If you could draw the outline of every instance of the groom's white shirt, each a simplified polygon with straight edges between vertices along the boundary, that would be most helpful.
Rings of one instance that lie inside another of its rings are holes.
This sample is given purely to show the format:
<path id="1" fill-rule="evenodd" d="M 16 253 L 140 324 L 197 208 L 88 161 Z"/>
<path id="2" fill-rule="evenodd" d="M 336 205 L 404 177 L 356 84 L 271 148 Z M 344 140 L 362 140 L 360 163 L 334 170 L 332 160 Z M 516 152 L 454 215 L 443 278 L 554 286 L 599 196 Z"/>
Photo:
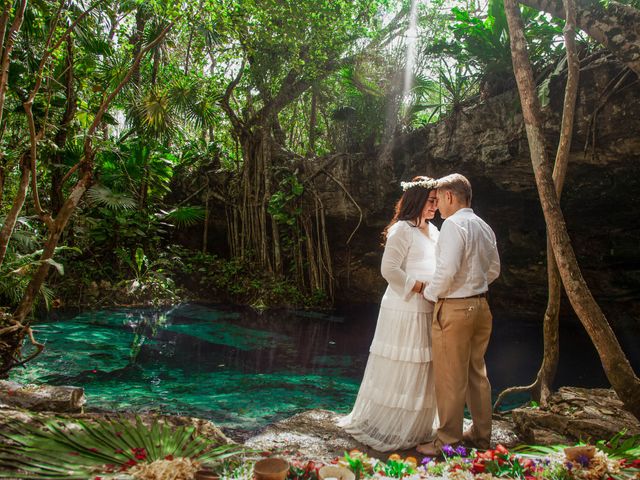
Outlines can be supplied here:
<path id="1" fill-rule="evenodd" d="M 476 215 L 471 208 L 462 208 L 446 219 L 442 226 L 436 247 L 436 269 L 432 280 L 423 292 L 426 299 L 435 302 L 440 298 L 461 298 L 473 296 L 486 292 L 489 284 L 499 276 L 500 270 L 500 264 L 495 235 L 489 225 Z"/>

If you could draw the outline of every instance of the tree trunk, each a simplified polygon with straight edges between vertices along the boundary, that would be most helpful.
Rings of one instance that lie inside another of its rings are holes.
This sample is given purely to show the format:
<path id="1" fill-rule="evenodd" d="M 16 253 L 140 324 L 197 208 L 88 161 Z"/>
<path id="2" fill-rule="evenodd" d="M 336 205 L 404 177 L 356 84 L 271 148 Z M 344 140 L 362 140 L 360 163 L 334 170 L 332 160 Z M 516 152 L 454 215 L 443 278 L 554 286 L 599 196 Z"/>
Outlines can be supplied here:
<path id="1" fill-rule="evenodd" d="M 553 180 L 558 200 L 560 200 L 566 175 L 572 139 L 580 70 L 579 65 L 579 60 L 575 43 L 576 15 L 574 0 L 563 0 L 566 21 L 563 32 L 567 55 L 567 65 L 568 69 L 560 137 L 553 173 Z M 548 303 L 543 322 L 544 347 L 543 362 L 537 377 L 538 388 L 536 394 L 541 405 L 546 405 L 552 392 L 552 386 L 559 361 L 559 317 L 562 288 L 560 274 L 553 253 L 551 242 L 547 236 Z"/>
<path id="2" fill-rule="evenodd" d="M 317 123 L 317 110 L 318 92 L 318 88 L 316 84 L 312 87 L 311 102 L 310 112 L 309 127 L 309 135 L 308 156 L 312 156 L 315 151 L 315 145 L 317 134 L 316 135 Z"/>
<path id="3" fill-rule="evenodd" d="M 68 136 L 70 126 L 75 116 L 77 108 L 77 100 L 74 88 L 74 79 L 73 40 L 70 35 L 67 39 L 67 67 L 65 77 L 65 85 L 66 107 L 57 132 L 54 139 L 57 149 L 52 159 L 51 172 L 51 188 L 50 192 L 51 202 L 51 211 L 54 216 L 59 212 L 64 202 L 62 188 L 62 181 L 64 175 L 61 169 L 64 159 L 64 149 Z"/>
<path id="4" fill-rule="evenodd" d="M 15 382 L 0 380 L 0 401 L 4 404 L 9 406 L 32 411 L 62 412 L 65 413 L 78 413 L 82 411 L 82 407 L 86 402 L 83 388 L 71 386 L 40 385 L 34 388 L 32 385 L 24 386 Z"/>
<path id="5" fill-rule="evenodd" d="M 30 177 L 30 169 L 26 160 L 27 152 L 21 161 L 21 175 L 17 193 L 10 210 L 6 215 L 4 223 L 0 232 L 0 266 L 2 266 L 10 239 L 13 233 L 14 228 L 25 201 Z"/>
<path id="6" fill-rule="evenodd" d="M 0 125 L 2 122 L 5 99 L 8 86 L 8 81 L 10 62 L 10 56 L 14 46 L 17 35 L 22 25 L 27 2 L 27 0 L 22 0 L 16 8 L 13 21 L 9 30 L 6 36 L 6 42 L 3 34 L 3 48 L 1 52 L 0 69 Z M 4 10 L 0 22 L 4 29 L 8 20 L 8 15 L 11 8 L 11 2 L 4 2 Z"/>
<path id="7" fill-rule="evenodd" d="M 130 41 L 134 48 L 133 53 L 134 58 L 139 54 L 143 47 L 142 47 L 144 40 L 144 31 L 147 20 L 147 16 L 144 4 L 140 4 L 137 9 L 135 18 L 136 22 L 136 26 L 135 31 Z M 137 86 L 140 84 L 140 74 L 139 65 L 136 65 L 131 77 L 131 83 Z"/>
<path id="8" fill-rule="evenodd" d="M 53 258 L 59 239 L 71 216 L 75 210 L 85 192 L 89 186 L 92 179 L 92 172 L 87 170 L 82 175 L 72 190 L 59 212 L 54 221 L 43 248 L 43 252 L 40 258 L 40 264 L 28 285 L 21 301 L 18 307 L 14 313 L 14 319 L 19 322 L 23 322 L 31 312 L 35 300 L 41 287 L 45 280 L 51 266 L 48 262 Z"/>
<path id="9" fill-rule="evenodd" d="M 634 72 L 640 76 L 640 11 L 636 8 L 613 1 L 602 2 L 595 0 L 576 0 L 576 20 L 577 26 L 608 49 L 620 60 L 631 68 Z M 562 0 L 520 0 L 520 3 L 536 9 L 544 11 L 558 18 L 566 18 Z"/>
<path id="10" fill-rule="evenodd" d="M 532 164 L 550 241 L 562 280 L 569 299 L 575 311 L 597 349 L 606 375 L 614 389 L 628 410 L 640 419 L 640 381 L 634 372 L 607 320 L 591 293 L 580 271 L 570 240 L 554 186 L 551 167 L 547 157 L 545 141 L 542 129 L 541 110 L 536 92 L 533 74 L 527 53 L 522 21 L 518 7 L 515 0 L 504 0 L 506 14 L 510 32 L 513 64 L 522 105 L 524 121 L 531 153 Z"/>

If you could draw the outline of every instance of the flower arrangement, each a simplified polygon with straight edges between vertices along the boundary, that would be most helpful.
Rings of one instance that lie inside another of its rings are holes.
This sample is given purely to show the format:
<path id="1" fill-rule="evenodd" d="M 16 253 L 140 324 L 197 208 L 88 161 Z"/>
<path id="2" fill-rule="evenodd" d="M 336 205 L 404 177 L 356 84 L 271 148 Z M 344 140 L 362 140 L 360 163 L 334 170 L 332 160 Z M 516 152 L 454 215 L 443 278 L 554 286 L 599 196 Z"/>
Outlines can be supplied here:
<path id="1" fill-rule="evenodd" d="M 344 459 L 336 460 L 353 471 L 357 478 L 369 478 L 377 480 L 401 479 L 406 480 L 432 479 L 436 477 L 452 480 L 489 480 L 500 479 L 542 480 L 640 480 L 640 461 L 635 450 L 627 448 L 633 443 L 627 443 L 625 452 L 619 449 L 614 456 L 594 447 L 521 447 L 517 453 L 511 452 L 502 445 L 497 445 L 495 449 L 481 451 L 473 449 L 469 450 L 462 446 L 454 447 L 447 445 L 442 448 L 443 460 L 425 457 L 419 466 L 415 457 L 403 458 L 395 453 L 389 456 L 386 462 L 370 458 L 356 450 L 345 454 Z"/>
<path id="2" fill-rule="evenodd" d="M 437 188 L 437 180 L 425 177 L 423 179 L 415 181 L 407 182 L 401 182 L 400 184 L 403 191 L 406 191 L 411 188 L 416 187 L 420 187 L 428 189 L 433 189 Z"/>

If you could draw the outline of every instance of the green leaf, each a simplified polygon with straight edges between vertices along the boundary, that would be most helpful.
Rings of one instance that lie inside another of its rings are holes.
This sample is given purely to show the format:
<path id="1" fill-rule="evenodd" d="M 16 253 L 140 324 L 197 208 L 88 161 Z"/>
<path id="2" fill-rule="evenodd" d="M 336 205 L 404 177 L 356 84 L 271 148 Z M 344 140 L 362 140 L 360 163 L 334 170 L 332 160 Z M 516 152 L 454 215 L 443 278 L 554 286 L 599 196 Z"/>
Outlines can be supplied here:
<path id="1" fill-rule="evenodd" d="M 141 272 L 146 259 L 146 257 L 144 251 L 141 247 L 138 247 L 135 252 L 135 260 L 138 272 Z"/>
<path id="2" fill-rule="evenodd" d="M 52 259 L 47 259 L 43 261 L 52 266 L 57 270 L 60 275 L 64 275 L 64 267 L 61 263 L 57 262 Z"/>

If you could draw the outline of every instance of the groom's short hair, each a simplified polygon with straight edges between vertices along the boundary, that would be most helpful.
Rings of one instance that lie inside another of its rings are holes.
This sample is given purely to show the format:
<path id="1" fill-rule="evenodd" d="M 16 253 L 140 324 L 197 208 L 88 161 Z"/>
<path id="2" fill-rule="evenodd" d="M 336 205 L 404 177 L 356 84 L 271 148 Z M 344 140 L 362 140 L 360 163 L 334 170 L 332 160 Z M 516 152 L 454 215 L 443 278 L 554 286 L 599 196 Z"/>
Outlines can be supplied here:
<path id="1" fill-rule="evenodd" d="M 462 175 L 457 173 L 453 173 L 437 180 L 437 188 L 449 191 L 458 197 L 460 201 L 464 202 L 465 204 L 470 205 L 472 197 L 472 190 L 471 185 L 468 179 Z"/>

